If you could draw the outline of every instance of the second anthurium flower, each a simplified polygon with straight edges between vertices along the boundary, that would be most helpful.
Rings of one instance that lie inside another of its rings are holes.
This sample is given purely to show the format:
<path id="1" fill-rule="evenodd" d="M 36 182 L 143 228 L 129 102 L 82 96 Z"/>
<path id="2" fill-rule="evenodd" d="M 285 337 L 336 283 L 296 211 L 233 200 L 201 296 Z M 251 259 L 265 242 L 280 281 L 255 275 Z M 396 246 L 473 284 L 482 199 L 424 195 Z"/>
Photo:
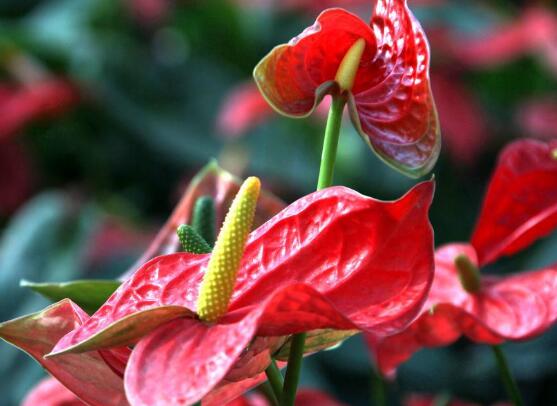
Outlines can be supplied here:
<path id="1" fill-rule="evenodd" d="M 270 357 L 283 337 L 302 332 L 324 329 L 365 331 L 379 336 L 397 333 L 413 320 L 423 304 L 433 276 L 433 233 L 427 216 L 434 189 L 432 181 L 421 183 L 396 202 L 384 202 L 365 197 L 345 187 L 331 187 L 306 196 L 293 203 L 248 235 L 259 190 L 259 180 L 250 177 L 243 185 L 231 206 L 212 253 L 208 254 L 177 253 L 157 257 L 141 266 L 107 301 L 92 317 L 60 339 L 46 360 L 53 362 L 75 353 L 94 353 L 101 349 L 105 361 L 123 376 L 127 400 L 134 405 L 192 404 L 202 399 L 207 404 L 221 404 L 228 398 L 222 391 L 230 381 L 245 381 L 244 390 L 259 382 L 257 377 L 271 362 Z M 106 349 L 117 349 L 134 345 L 123 364 L 113 362 L 113 353 Z M 263 343 L 264 351 L 254 348 L 255 343 Z"/>
<path id="2" fill-rule="evenodd" d="M 328 9 L 321 13 L 314 24 L 288 43 L 274 48 L 254 69 L 254 78 L 265 98 L 279 112 L 287 116 L 302 117 L 308 116 L 326 94 L 347 100 L 353 124 L 370 147 L 385 161 L 409 176 L 416 177 L 427 173 L 435 163 L 440 149 L 440 135 L 439 124 L 429 82 L 429 48 L 423 30 L 408 8 L 405 0 L 378 0 L 369 25 L 356 16 L 342 9 Z"/>

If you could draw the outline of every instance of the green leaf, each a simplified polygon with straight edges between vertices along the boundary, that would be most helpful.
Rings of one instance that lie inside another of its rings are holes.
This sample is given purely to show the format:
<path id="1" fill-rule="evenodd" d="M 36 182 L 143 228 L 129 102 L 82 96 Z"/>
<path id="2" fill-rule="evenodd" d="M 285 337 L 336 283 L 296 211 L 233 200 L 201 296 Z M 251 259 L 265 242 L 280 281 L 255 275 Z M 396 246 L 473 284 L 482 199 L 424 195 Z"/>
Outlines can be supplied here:
<path id="1" fill-rule="evenodd" d="M 69 282 L 53 283 L 37 283 L 21 279 L 20 286 L 29 288 L 38 293 L 55 302 L 68 298 L 70 299 L 90 314 L 94 313 L 109 297 L 120 285 L 122 281 L 112 280 L 78 280 Z"/>

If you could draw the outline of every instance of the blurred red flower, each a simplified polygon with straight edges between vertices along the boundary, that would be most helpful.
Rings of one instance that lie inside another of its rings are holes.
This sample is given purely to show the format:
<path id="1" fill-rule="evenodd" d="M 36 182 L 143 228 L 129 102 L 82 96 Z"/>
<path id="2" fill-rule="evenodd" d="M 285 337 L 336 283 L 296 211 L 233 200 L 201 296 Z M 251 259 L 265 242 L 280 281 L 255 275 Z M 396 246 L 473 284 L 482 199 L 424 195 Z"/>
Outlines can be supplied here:
<path id="1" fill-rule="evenodd" d="M 557 138 L 557 100 L 547 98 L 549 99 L 542 99 L 529 101 L 522 104 L 519 108 L 517 113 L 516 120 L 524 133 L 534 137 L 545 139 Z"/>
<path id="2" fill-rule="evenodd" d="M 257 87 L 252 81 L 247 83 L 243 83 L 233 88 L 227 96 L 220 110 L 217 121 L 217 129 L 219 133 L 231 138 L 235 138 L 245 134 L 248 130 L 267 119 L 270 115 L 274 114 L 272 109 L 262 96 Z"/>
<path id="3" fill-rule="evenodd" d="M 348 91 L 348 103 L 353 123 L 367 144 L 384 160 L 410 176 L 418 176 L 428 172 L 436 161 L 440 146 L 439 125 L 429 83 L 429 50 L 424 32 L 404 1 L 378 0 L 370 24 L 366 23 L 358 17 L 342 9 L 329 9 L 321 13 L 313 26 L 309 27 L 287 44 L 275 47 L 255 68 L 254 77 L 261 91 L 269 103 L 282 114 L 297 117 L 308 116 L 327 93 L 336 94 Z M 341 61 L 356 42 L 363 40 L 365 46 L 351 89 L 341 89 L 336 77 Z"/>
<path id="4" fill-rule="evenodd" d="M 557 320 L 557 264 L 543 269 L 505 277 L 483 276 L 478 280 L 471 280 L 470 274 L 463 274 L 456 260 L 464 255 L 469 261 L 468 266 L 472 268 L 486 265 L 505 255 L 510 255 L 524 248 L 553 230 L 557 224 L 557 141 L 546 143 L 530 140 L 521 140 L 511 144 L 502 152 L 488 188 L 481 213 L 470 243 L 448 244 L 438 249 L 435 256 L 435 275 L 432 287 L 420 317 L 403 332 L 384 339 L 368 336 L 368 341 L 376 357 L 380 370 L 387 375 L 393 375 L 397 366 L 422 347 L 435 347 L 451 344 L 464 334 L 472 340 L 481 343 L 496 344 L 509 340 L 524 340 L 542 333 Z M 473 289 L 463 287 L 468 283 L 478 283 Z"/>
<path id="5" fill-rule="evenodd" d="M 28 123 L 37 119 L 50 118 L 58 116 L 66 111 L 77 102 L 79 97 L 76 88 L 66 80 L 62 79 L 47 79 L 42 81 L 33 83 L 26 86 L 19 87 L 15 87 L 5 84 L 0 86 L 0 140 L 14 135 L 24 127 Z"/>
<path id="6" fill-rule="evenodd" d="M 455 56 L 466 65 L 487 67 L 506 63 L 528 54 L 539 55 L 551 70 L 557 74 L 557 17 L 554 12 L 548 9 L 539 7 L 532 7 L 523 11 L 521 15 L 516 19 L 481 33 L 474 37 L 459 37 L 454 39 L 453 50 Z"/>
<path id="7" fill-rule="evenodd" d="M 490 136 L 483 111 L 474 97 L 458 77 L 457 73 L 446 70 L 437 69 L 432 71 L 432 78 L 431 83 L 437 106 L 443 135 L 443 144 L 454 162 L 466 166 L 472 166 L 486 146 Z"/>
<path id="8" fill-rule="evenodd" d="M 5 141 L 0 140 L 0 172 L 3 176 L 0 176 L 0 216 L 4 216 L 11 213 L 28 197 L 31 192 L 33 181 L 33 174 L 30 160 L 24 148 L 12 141 L 5 140 Z"/>

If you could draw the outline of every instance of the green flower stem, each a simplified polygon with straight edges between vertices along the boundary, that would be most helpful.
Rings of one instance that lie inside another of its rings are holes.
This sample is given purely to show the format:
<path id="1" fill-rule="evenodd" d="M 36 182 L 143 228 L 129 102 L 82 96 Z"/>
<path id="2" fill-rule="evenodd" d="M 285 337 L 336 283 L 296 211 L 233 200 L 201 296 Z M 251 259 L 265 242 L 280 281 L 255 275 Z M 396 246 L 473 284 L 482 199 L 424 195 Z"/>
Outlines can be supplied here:
<path id="1" fill-rule="evenodd" d="M 335 95 L 333 97 L 327 120 L 320 168 L 317 186 L 317 191 L 332 186 L 334 169 L 343 111 L 346 100 L 345 96 L 341 95 Z M 291 346 L 282 394 L 280 401 L 280 406 L 292 406 L 294 405 L 303 359 L 306 333 L 300 333 L 293 336 Z"/>
<path id="2" fill-rule="evenodd" d="M 284 383 L 282 375 L 276 363 L 273 359 L 271 363 L 265 372 L 267 377 L 273 393 L 277 401 L 281 399 L 283 387 Z"/>
<path id="3" fill-rule="evenodd" d="M 372 369 L 372 394 L 373 404 L 377 406 L 386 406 L 387 395 L 386 384 L 384 379 L 380 372 L 376 369 Z"/>
<path id="4" fill-rule="evenodd" d="M 326 127 L 319 174 L 317 190 L 323 189 L 332 185 L 333 181 L 333 175 L 341 124 L 343 111 L 346 100 L 344 96 L 338 95 L 333 96 L 333 97 L 328 116 Z"/>
<path id="5" fill-rule="evenodd" d="M 509 367 L 505 356 L 501 348 L 496 345 L 491 346 L 500 372 L 501 377 L 506 389 L 509 396 L 514 406 L 523 406 L 523 403 L 521 395 L 515 380 L 511 372 Z"/>
<path id="6" fill-rule="evenodd" d="M 288 361 L 288 365 L 285 377 L 283 391 L 280 401 L 280 406 L 294 406 L 295 399 L 302 365 L 305 343 L 306 333 L 300 333 L 293 336 Z"/>
<path id="7" fill-rule="evenodd" d="M 273 390 L 269 382 L 265 380 L 265 382 L 258 386 L 257 389 L 258 392 L 265 397 L 270 406 L 279 406 L 279 403 Z"/>

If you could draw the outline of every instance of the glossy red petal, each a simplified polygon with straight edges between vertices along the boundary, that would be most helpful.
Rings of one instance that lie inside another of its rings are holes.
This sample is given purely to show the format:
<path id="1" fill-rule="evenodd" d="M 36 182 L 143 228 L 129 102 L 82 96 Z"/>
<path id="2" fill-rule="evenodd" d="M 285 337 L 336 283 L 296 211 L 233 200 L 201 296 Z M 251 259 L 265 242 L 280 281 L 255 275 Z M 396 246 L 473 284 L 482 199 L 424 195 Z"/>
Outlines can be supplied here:
<path id="1" fill-rule="evenodd" d="M 243 265 L 236 284 L 231 310 L 259 303 L 276 289 L 295 283 L 306 283 L 322 293 L 342 312 L 362 321 L 362 325 L 382 331 L 398 330 L 418 312 L 432 279 L 433 253 L 433 235 L 428 219 L 428 211 L 434 187 L 432 182 L 424 182 L 414 188 L 398 201 L 384 202 L 369 198 L 343 187 L 335 187 L 311 194 L 297 201 L 251 234 L 244 256 Z"/>
<path id="2" fill-rule="evenodd" d="M 481 212 L 471 239 L 472 244 L 478 252 L 479 262 L 481 266 L 494 261 L 501 256 L 513 254 L 529 245 L 537 239 L 546 235 L 557 226 L 557 160 L 554 153 L 557 148 L 557 141 L 551 141 L 546 143 L 532 140 L 521 140 L 512 143 L 501 153 L 486 194 Z"/>
<path id="3" fill-rule="evenodd" d="M 254 336 L 257 325 L 255 321 L 259 315 L 255 312 L 236 323 L 223 325 L 208 325 L 196 320 L 182 318 L 172 321 L 156 330 L 138 343 L 134 349 L 125 374 L 125 385 L 128 398 L 134 406 L 164 406 L 172 404 L 192 404 L 199 400 L 221 381 Z"/>
<path id="4" fill-rule="evenodd" d="M 131 355 L 131 349 L 128 347 L 122 347 L 118 348 L 112 348 L 109 350 L 99 350 L 98 352 L 105 362 L 111 369 L 115 373 L 122 378 L 124 377 L 125 368 L 126 368 L 128 360 Z"/>
<path id="5" fill-rule="evenodd" d="M 357 39 L 362 38 L 366 41 L 366 50 L 363 56 L 365 60 L 371 61 L 376 51 L 376 42 L 371 28 L 357 16 L 341 9 L 328 9 L 320 14 L 313 26 L 307 28 L 298 36 L 294 38 L 287 44 L 275 47 L 256 67 L 254 71 L 254 78 L 262 93 L 269 103 L 276 109 L 283 114 L 294 116 L 306 116 L 310 114 L 326 92 L 335 86 L 334 79 L 339 65 L 345 54 Z M 379 80 L 369 73 L 364 76 L 368 79 Z M 357 77 L 355 87 L 364 81 Z M 369 68 L 363 67 L 359 69 L 369 71 Z"/>
<path id="6" fill-rule="evenodd" d="M 252 339 L 259 332 L 264 335 L 286 335 L 294 332 L 323 327 L 330 327 L 344 329 L 355 328 L 354 324 L 335 309 L 324 296 L 308 285 L 291 285 L 275 292 L 260 306 L 229 313 L 219 324 L 206 324 L 197 320 L 182 318 L 170 322 L 162 326 L 140 341 L 134 349 L 125 374 L 126 393 L 131 404 L 138 405 L 190 404 L 199 400 L 220 384 L 225 377 L 239 380 L 252 378 L 263 371 L 271 361 L 271 351 L 263 353 L 264 357 L 258 360 L 256 369 L 246 371 L 240 376 L 234 370 L 238 363 L 242 364 L 242 357 L 251 352 Z M 187 379 L 195 375 L 195 380 Z M 164 386 L 159 384 L 165 382 Z"/>
<path id="7" fill-rule="evenodd" d="M 439 126 L 429 82 L 429 51 L 424 32 L 406 5 L 406 1 L 390 0 L 378 0 L 370 27 L 357 17 L 341 9 L 326 10 L 318 18 L 316 23 L 286 45 L 278 46 L 258 64 L 254 72 L 255 79 L 261 91 L 271 105 L 284 115 L 305 116 L 311 113 L 326 92 L 338 92 L 334 79 L 341 61 L 352 44 L 359 38 L 366 40 L 366 47 L 351 91 L 350 104 L 352 120 L 366 142 L 388 163 L 407 174 L 416 177 L 428 172 L 436 161 L 439 152 L 440 140 Z"/>
<path id="8" fill-rule="evenodd" d="M 557 320 L 557 300 L 554 294 L 557 288 L 557 264 L 545 269 L 523 273 L 503 278 L 489 276 L 482 279 L 482 289 L 477 294 L 469 294 L 461 287 L 454 262 L 457 255 L 464 254 L 477 263 L 472 247 L 464 244 L 451 244 L 440 248 L 436 254 L 436 274 L 428 300 L 421 316 L 405 331 L 384 339 L 373 339 L 369 341 L 375 353 L 381 370 L 386 374 L 392 374 L 398 365 L 410 357 L 412 353 L 423 347 L 434 347 L 447 345 L 455 341 L 462 333 L 474 341 L 489 344 L 495 344 L 510 340 L 524 340 L 543 333 Z"/>
<path id="9" fill-rule="evenodd" d="M 76 395 L 65 387 L 54 378 L 49 377 L 42 380 L 30 391 L 20 405 L 22 406 L 86 406 Z"/>
<path id="10" fill-rule="evenodd" d="M 54 359 L 45 359 L 44 355 L 48 353 L 57 341 L 67 333 L 82 324 L 89 316 L 67 299 L 50 306 L 40 312 L 0 324 L 0 337 L 28 353 L 59 381 L 89 405 L 96 406 L 124 406 L 128 404 L 125 398 L 122 379 L 112 372 L 102 359 L 97 352 L 64 355 Z"/>
<path id="11" fill-rule="evenodd" d="M 356 320 L 360 328 L 372 330 L 379 334 L 396 332 L 415 316 L 424 300 L 432 279 L 433 259 L 433 236 L 427 215 L 434 187 L 432 182 L 424 182 L 414 188 L 398 201 L 384 202 L 369 198 L 343 187 L 328 188 L 299 199 L 250 235 L 244 255 L 229 310 L 240 310 L 267 301 L 272 293 L 295 284 L 307 284 L 324 294 L 327 299 L 322 305 L 327 308 L 331 302 L 339 311 Z M 179 315 L 179 305 L 194 312 L 199 286 L 208 256 L 180 253 L 154 258 L 133 274 L 83 326 L 70 333 L 56 345 L 54 352 L 71 350 L 78 351 L 129 344 L 164 322 Z M 324 313 L 322 321 L 309 325 L 302 314 L 298 320 L 279 321 L 277 312 L 276 327 L 267 326 L 264 335 L 283 335 L 278 329 L 287 330 L 293 322 L 300 331 L 331 327 L 343 329 L 357 328 L 334 315 L 330 321 Z M 174 306 L 168 309 L 168 318 L 142 320 L 143 315 L 159 310 L 164 306 Z M 308 295 L 301 287 L 300 298 Z"/>
<path id="12" fill-rule="evenodd" d="M 176 232 L 177 227 L 181 224 L 190 223 L 193 207 L 198 198 L 205 195 L 210 196 L 214 199 L 216 214 L 216 225 L 218 229 L 234 197 L 240 188 L 241 180 L 219 167 L 216 162 L 211 162 L 202 169 L 191 181 L 180 201 L 167 221 L 142 256 L 130 269 L 124 278 L 129 276 L 147 261 L 159 255 L 174 253 L 180 251 L 180 244 Z M 266 190 L 261 192 L 256 212 L 255 226 L 260 225 L 284 208 L 286 204 Z"/>
<path id="13" fill-rule="evenodd" d="M 198 255 L 186 253 L 178 253 L 155 258 L 144 265 L 116 290 L 112 296 L 82 326 L 70 332 L 60 340 L 52 350 L 52 354 L 71 350 L 80 352 L 100 348 L 117 347 L 134 344 L 141 337 L 170 320 L 183 316 L 193 316 L 199 286 L 203 276 L 203 267 L 208 259 L 208 255 Z"/>

